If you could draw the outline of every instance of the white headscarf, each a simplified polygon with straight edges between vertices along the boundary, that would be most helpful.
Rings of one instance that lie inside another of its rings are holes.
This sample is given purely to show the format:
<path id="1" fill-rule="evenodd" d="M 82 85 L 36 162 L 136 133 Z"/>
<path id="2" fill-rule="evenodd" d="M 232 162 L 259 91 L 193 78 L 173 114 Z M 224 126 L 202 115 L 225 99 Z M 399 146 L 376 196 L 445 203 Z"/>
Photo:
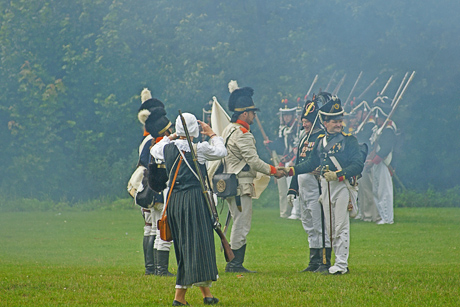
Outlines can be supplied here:
<path id="1" fill-rule="evenodd" d="M 182 114 L 185 120 L 186 125 L 190 136 L 196 138 L 199 136 L 199 128 L 198 123 L 196 118 L 193 114 L 189 113 L 184 113 Z M 183 127 L 181 119 L 179 114 L 176 120 L 175 126 L 176 134 L 179 136 L 186 136 L 185 133 L 184 127 Z"/>

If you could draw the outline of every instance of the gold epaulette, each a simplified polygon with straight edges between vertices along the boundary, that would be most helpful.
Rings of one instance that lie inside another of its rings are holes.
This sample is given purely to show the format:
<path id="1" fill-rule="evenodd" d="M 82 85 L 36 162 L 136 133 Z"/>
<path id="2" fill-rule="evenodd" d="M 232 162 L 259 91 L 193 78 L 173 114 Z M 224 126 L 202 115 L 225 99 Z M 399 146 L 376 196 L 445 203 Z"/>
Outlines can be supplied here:
<path id="1" fill-rule="evenodd" d="M 319 134 L 317 138 L 321 138 L 325 136 L 325 134 L 320 134 L 320 136 Z"/>
<path id="2" fill-rule="evenodd" d="M 350 136 L 353 134 L 349 133 L 346 133 L 342 131 L 342 134 L 345 136 Z"/>

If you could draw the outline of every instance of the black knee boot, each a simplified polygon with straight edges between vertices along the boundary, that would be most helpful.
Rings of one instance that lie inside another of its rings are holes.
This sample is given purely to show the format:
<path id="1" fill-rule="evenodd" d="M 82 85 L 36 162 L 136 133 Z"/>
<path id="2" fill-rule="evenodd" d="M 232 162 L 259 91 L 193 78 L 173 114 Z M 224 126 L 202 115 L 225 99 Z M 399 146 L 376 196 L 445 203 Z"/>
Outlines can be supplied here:
<path id="1" fill-rule="evenodd" d="M 301 271 L 302 272 L 313 272 L 317 270 L 322 262 L 322 250 L 320 249 L 314 248 L 310 248 L 310 258 L 309 263 L 307 268 Z"/>
<path id="2" fill-rule="evenodd" d="M 153 251 L 154 246 L 155 236 L 144 236 L 143 241 L 144 258 L 145 264 L 145 275 L 151 275 L 155 274 L 155 268 L 154 249 Z"/>
<path id="3" fill-rule="evenodd" d="M 165 251 L 155 250 L 155 257 L 157 265 L 156 266 L 156 275 L 161 276 L 165 276 L 169 277 L 171 276 L 175 276 L 174 274 L 170 273 L 168 269 L 169 265 L 169 251 Z"/>
<path id="4" fill-rule="evenodd" d="M 231 261 L 227 263 L 225 270 L 225 272 L 230 272 L 235 273 L 233 272 L 246 273 L 256 273 L 256 271 L 251 271 L 244 268 L 242 264 L 243 264 L 245 255 L 246 245 L 243 245 L 240 249 L 236 250 L 232 250 L 235 256 L 235 258 Z"/>
<path id="5" fill-rule="evenodd" d="M 331 258 L 332 248 L 326 248 L 326 262 L 324 265 L 323 260 L 323 249 L 320 249 L 320 257 L 321 257 L 320 261 L 321 261 L 319 266 L 317 270 L 313 271 L 316 273 L 323 273 L 328 271 L 331 265 Z"/>

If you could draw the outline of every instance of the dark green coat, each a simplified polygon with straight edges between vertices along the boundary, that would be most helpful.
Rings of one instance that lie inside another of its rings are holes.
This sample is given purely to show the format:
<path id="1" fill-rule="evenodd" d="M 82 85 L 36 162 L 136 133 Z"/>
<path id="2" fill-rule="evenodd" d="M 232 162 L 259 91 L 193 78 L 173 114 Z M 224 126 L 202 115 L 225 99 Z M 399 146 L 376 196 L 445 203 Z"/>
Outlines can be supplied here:
<path id="1" fill-rule="evenodd" d="M 330 159 L 330 156 L 335 156 L 343 169 L 336 173 L 339 180 L 347 179 L 361 174 L 364 166 L 364 158 L 357 140 L 354 136 L 342 132 L 341 134 L 336 134 L 332 135 L 328 134 L 323 134 L 317 137 L 313 151 L 306 161 L 294 166 L 294 171 L 296 175 L 299 174 L 311 172 L 319 166 L 324 167 L 328 164 L 330 171 L 338 171 L 334 164 Z M 334 142 L 333 139 L 337 138 L 341 139 L 326 153 L 324 153 L 323 146 L 323 140 L 326 136 L 328 142 Z"/>

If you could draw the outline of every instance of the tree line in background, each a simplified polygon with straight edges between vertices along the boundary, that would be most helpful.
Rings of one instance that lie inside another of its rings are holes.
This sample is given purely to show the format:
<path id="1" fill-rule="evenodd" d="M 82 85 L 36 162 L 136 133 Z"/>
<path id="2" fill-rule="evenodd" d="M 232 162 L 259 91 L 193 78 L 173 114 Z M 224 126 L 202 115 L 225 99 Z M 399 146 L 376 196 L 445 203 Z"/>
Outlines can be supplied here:
<path id="1" fill-rule="evenodd" d="M 460 139 L 453 134 L 460 121 L 459 82 L 460 63 L 458 59 L 460 25 L 455 23 L 458 3 L 450 0 L 441 0 L 427 7 L 415 0 L 403 1 L 389 0 L 382 9 L 380 1 L 339 0 L 327 2 L 292 0 L 269 1 L 255 0 L 220 1 L 208 0 L 187 1 L 51 0 L 0 1 L 0 43 L 1 47 L 0 92 L 0 139 L 2 143 L 0 154 L 0 192 L 2 196 L 75 201 L 106 197 L 126 197 L 126 183 L 137 161 L 137 149 L 142 137 L 142 128 L 137 118 L 141 90 L 147 86 L 154 96 L 165 103 L 169 117 L 173 122 L 179 110 L 193 112 L 200 118 L 202 106 L 215 95 L 225 108 L 229 96 L 227 84 L 232 79 L 255 89 L 254 101 L 262 111 L 258 113 L 267 132 L 275 137 L 278 121 L 276 113 L 282 99 L 303 98 L 315 75 L 320 75 L 313 93 L 325 88 L 333 73 L 338 72 L 334 84 L 347 74 L 338 96 L 345 100 L 359 73 L 364 71 L 355 93 L 361 92 L 378 76 L 375 86 L 363 98 L 370 102 L 392 74 L 399 81 L 407 71 L 418 71 L 394 117 L 403 139 L 395 156 L 396 170 L 407 188 L 422 190 L 430 186 L 440 190 L 454 187 L 459 169 L 455 154 L 460 148 Z M 399 84 L 394 80 L 387 91 L 394 95 Z"/>

